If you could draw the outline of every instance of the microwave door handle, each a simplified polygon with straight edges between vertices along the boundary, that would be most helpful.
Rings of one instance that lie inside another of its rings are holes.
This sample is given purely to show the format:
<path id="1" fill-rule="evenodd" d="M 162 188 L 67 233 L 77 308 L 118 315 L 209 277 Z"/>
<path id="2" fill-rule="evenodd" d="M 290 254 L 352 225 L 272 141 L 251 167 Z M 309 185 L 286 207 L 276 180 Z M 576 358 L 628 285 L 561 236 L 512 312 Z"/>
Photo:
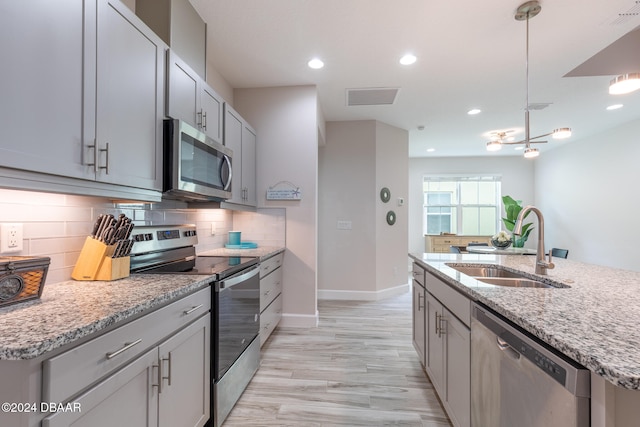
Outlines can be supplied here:
<path id="1" fill-rule="evenodd" d="M 232 181 L 232 170 L 231 161 L 227 155 L 223 155 L 223 162 L 227 163 L 228 175 L 226 182 L 224 182 L 224 190 L 228 191 Z M 224 177 L 223 180 L 224 181 Z"/>

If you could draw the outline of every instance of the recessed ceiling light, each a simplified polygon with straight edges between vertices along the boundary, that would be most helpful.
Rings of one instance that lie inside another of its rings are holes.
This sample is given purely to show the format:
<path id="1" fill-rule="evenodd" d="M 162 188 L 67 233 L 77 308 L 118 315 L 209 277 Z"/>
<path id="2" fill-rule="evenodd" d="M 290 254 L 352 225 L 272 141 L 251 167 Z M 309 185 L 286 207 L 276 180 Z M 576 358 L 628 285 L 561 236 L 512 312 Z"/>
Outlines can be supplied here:
<path id="1" fill-rule="evenodd" d="M 468 115 L 476 115 L 482 112 L 481 111 L 480 109 L 472 109 L 467 112 Z"/>
<path id="2" fill-rule="evenodd" d="M 619 109 L 623 107 L 623 104 L 613 104 L 615 105 L 611 105 L 605 108 L 608 110 L 614 110 Z"/>
<path id="3" fill-rule="evenodd" d="M 308 66 L 313 69 L 320 69 L 324 67 L 324 62 L 321 60 L 317 58 L 313 58 L 308 62 Z"/>
<path id="4" fill-rule="evenodd" d="M 430 152 L 432 152 L 436 151 L 435 148 L 429 148 L 425 151 Z"/>
<path id="5" fill-rule="evenodd" d="M 403 56 L 402 56 L 399 62 L 403 65 L 410 65 L 415 63 L 417 59 L 417 58 L 415 55 L 411 54 L 407 54 Z"/>

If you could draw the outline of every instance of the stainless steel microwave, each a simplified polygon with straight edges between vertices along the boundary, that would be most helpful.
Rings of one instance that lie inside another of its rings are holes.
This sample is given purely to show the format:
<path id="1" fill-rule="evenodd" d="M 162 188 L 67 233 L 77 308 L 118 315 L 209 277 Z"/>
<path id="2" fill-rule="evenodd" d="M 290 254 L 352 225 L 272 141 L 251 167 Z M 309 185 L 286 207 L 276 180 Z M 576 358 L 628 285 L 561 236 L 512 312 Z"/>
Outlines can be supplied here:
<path id="1" fill-rule="evenodd" d="M 164 196 L 173 199 L 203 201 L 222 201 L 231 197 L 232 168 L 232 150 L 214 141 L 203 133 L 181 120 L 167 119 L 164 123 L 164 173 L 163 186 Z"/>

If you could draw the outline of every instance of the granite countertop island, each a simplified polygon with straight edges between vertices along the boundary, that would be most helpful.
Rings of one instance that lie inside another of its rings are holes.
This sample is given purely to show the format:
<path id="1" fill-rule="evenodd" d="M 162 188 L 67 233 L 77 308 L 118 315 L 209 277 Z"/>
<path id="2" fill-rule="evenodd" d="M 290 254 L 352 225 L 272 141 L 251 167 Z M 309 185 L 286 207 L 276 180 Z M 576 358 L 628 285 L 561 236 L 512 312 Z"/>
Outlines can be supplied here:
<path id="1" fill-rule="evenodd" d="M 116 324 L 121 323 L 192 293 L 209 285 L 208 275 L 174 275 L 134 274 L 126 278 L 112 281 L 67 281 L 45 286 L 40 299 L 16 304 L 0 308 L 0 360 L 23 360 L 35 358 Z"/>
<path id="2" fill-rule="evenodd" d="M 447 254 L 426 253 L 409 255 L 427 270 L 473 300 L 482 303 L 616 386 L 633 390 L 640 390 L 640 272 L 628 271 L 582 263 L 565 259 L 554 259 L 555 268 L 548 271 L 548 276 L 538 276 L 534 274 L 535 257 L 473 254 Z M 486 284 L 463 274 L 450 267 L 449 263 L 468 264 L 497 264 L 543 281 L 552 281 L 567 288 L 510 288 Z"/>

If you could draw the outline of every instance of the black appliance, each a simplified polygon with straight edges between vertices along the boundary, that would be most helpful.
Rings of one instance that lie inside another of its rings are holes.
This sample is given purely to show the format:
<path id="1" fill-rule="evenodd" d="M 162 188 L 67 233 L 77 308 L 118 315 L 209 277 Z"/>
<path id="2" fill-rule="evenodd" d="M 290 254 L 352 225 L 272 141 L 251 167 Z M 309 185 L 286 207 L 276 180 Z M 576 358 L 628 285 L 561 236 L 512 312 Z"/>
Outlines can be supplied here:
<path id="1" fill-rule="evenodd" d="M 231 197 L 232 168 L 232 150 L 206 136 L 207 135 L 180 120 L 166 119 L 164 123 L 163 139 L 164 143 L 163 164 L 164 168 L 163 185 L 164 197 L 190 201 L 222 201 Z"/>
<path id="2" fill-rule="evenodd" d="M 197 244 L 197 233 L 194 225 L 179 225 L 175 226 L 136 226 L 132 237 L 135 242 L 131 254 L 131 273 L 191 274 L 211 276 L 212 295 L 211 384 L 212 405 L 211 410 L 212 418 L 208 425 L 219 427 L 227 416 L 257 370 L 260 362 L 259 327 L 260 299 L 259 265 L 257 257 L 196 256 L 194 244 Z"/>

